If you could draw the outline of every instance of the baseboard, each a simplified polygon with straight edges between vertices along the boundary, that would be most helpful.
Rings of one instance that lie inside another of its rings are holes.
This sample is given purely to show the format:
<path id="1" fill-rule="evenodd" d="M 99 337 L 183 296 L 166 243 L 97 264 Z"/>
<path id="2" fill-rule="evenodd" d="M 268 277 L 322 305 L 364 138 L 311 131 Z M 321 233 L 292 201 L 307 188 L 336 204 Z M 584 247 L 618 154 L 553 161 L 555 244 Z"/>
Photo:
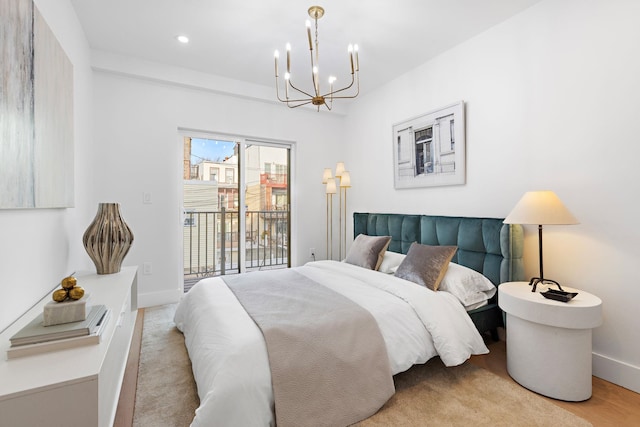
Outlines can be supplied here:
<path id="1" fill-rule="evenodd" d="M 610 382 L 640 394 L 640 367 L 634 366 L 593 352 L 593 375 Z"/>
<path id="2" fill-rule="evenodd" d="M 182 289 L 176 289 L 171 291 L 155 292 L 140 294 L 138 296 L 138 307 L 143 308 L 157 306 L 167 304 L 175 303 L 179 302 L 183 294 Z"/>

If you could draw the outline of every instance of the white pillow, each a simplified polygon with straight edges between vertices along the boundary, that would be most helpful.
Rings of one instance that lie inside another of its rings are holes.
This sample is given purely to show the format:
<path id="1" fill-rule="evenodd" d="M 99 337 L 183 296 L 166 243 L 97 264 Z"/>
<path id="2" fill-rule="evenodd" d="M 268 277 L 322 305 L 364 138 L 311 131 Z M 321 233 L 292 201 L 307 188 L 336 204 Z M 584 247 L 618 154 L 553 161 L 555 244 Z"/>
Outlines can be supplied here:
<path id="1" fill-rule="evenodd" d="M 446 291 L 457 297 L 467 311 L 477 308 L 487 304 L 487 300 L 495 295 L 497 288 L 489 279 L 480 273 L 470 268 L 451 262 L 450 261 L 447 271 L 438 288 L 439 291 Z M 388 251 L 384 255 L 379 271 L 388 274 L 393 274 L 407 255 Z"/>
<path id="2" fill-rule="evenodd" d="M 391 274 L 395 273 L 395 272 L 406 256 L 406 255 L 394 252 L 386 251 L 384 254 L 382 262 L 379 267 L 378 271 L 387 274 Z"/>
<path id="3" fill-rule="evenodd" d="M 474 270 L 456 263 L 450 262 L 446 273 L 439 286 L 438 290 L 446 291 L 457 297 L 466 308 L 470 307 L 474 308 L 478 307 L 478 304 L 486 301 L 495 295 L 497 288 L 488 278 Z"/>

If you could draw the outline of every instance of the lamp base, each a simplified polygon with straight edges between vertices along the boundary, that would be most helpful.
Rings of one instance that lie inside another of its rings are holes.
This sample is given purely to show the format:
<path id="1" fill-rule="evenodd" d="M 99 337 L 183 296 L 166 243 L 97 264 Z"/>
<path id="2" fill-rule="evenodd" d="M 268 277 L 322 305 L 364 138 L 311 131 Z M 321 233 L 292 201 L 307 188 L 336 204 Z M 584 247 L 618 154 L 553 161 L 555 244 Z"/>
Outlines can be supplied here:
<path id="1" fill-rule="evenodd" d="M 537 284 L 555 284 L 558 288 L 559 290 L 563 291 L 563 290 L 558 282 L 550 279 L 545 279 L 541 277 L 532 277 L 529 283 L 529 286 L 533 286 L 531 293 L 536 291 Z"/>

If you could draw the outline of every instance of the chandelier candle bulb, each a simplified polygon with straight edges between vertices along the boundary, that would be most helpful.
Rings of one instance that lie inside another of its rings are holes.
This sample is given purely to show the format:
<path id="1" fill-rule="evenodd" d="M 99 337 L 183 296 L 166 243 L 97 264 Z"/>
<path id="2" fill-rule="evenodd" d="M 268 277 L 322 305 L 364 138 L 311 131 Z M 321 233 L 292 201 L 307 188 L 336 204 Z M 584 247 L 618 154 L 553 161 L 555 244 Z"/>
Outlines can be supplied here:
<path id="1" fill-rule="evenodd" d="M 351 70 L 351 74 L 354 74 L 354 64 L 353 51 L 353 47 L 350 43 L 348 46 L 348 51 L 350 59 Z"/>
<path id="2" fill-rule="evenodd" d="M 276 79 L 279 75 L 278 70 L 278 68 L 279 51 L 275 50 L 274 54 L 275 64 L 275 73 Z"/>
<path id="3" fill-rule="evenodd" d="M 359 67 L 358 50 L 358 45 L 356 44 L 354 45 L 355 59 L 355 70 L 356 72 L 359 71 Z"/>
<path id="4" fill-rule="evenodd" d="M 291 47 L 290 43 L 288 43 L 286 44 L 287 58 L 287 73 L 290 73 L 290 61 Z"/>

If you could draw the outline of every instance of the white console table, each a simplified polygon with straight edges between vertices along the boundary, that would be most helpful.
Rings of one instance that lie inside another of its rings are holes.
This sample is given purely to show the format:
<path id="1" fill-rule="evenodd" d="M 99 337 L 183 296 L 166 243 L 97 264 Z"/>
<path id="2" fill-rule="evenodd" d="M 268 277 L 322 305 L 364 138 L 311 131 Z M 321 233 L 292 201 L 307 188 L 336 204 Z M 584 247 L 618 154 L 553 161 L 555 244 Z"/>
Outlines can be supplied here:
<path id="1" fill-rule="evenodd" d="M 578 292 L 578 295 L 567 303 L 544 298 L 539 292 L 533 292 L 527 282 L 510 282 L 501 284 L 498 288 L 498 299 L 500 308 L 506 312 L 507 362 L 508 373 L 516 382 L 529 389 L 545 396 L 568 401 L 581 401 L 589 399 L 592 393 L 592 328 L 599 326 L 602 322 L 602 301 L 597 297 L 584 291 L 563 287 L 566 292 Z M 546 286 L 538 285 L 538 291 L 546 291 Z"/>
<path id="2" fill-rule="evenodd" d="M 120 273 L 106 275 L 88 274 L 76 274 L 79 283 L 91 296 L 88 305 L 105 304 L 111 311 L 111 316 L 102 335 L 100 343 L 7 360 L 6 351 L 10 345 L 10 337 L 42 311 L 44 304 L 50 300 L 50 296 L 46 297 L 0 335 L 0 424 L 15 427 L 25 427 L 51 425 L 70 427 L 112 427 L 137 313 L 137 267 L 123 267 Z"/>

